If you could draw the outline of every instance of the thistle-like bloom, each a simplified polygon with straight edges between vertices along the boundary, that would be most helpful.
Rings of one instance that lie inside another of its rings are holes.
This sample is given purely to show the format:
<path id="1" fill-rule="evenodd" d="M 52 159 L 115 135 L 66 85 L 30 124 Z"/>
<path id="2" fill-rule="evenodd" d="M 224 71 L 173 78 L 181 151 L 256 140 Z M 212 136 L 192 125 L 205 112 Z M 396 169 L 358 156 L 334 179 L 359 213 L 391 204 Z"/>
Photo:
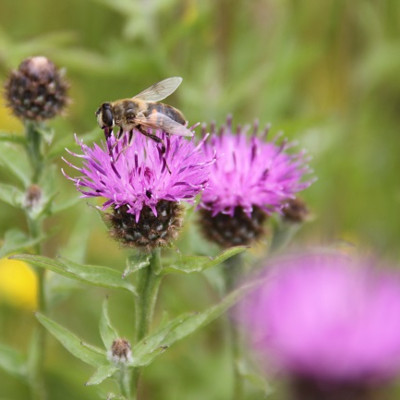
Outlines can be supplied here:
<path id="1" fill-rule="evenodd" d="M 134 132 L 134 142 L 127 147 L 123 140 L 116 142 L 114 136 L 110 137 L 107 144 L 88 146 L 78 140 L 82 152 L 81 156 L 70 151 L 72 155 L 83 158 L 83 167 L 77 167 L 68 162 L 67 163 L 79 171 L 81 176 L 74 178 L 65 175 L 74 182 L 82 197 L 102 197 L 106 198 L 101 210 L 112 209 L 112 213 L 107 216 L 112 226 L 111 235 L 127 246 L 133 246 L 148 250 L 155 247 L 164 246 L 171 240 L 175 239 L 182 223 L 183 208 L 180 202 L 184 200 L 190 202 L 206 187 L 209 178 L 210 168 L 215 160 L 215 156 L 207 157 L 201 150 L 204 140 L 196 146 L 195 141 L 157 131 L 156 135 L 163 139 L 166 146 L 166 153 L 162 155 L 158 144 L 138 132 Z"/>
<path id="2" fill-rule="evenodd" d="M 64 78 L 64 72 L 56 68 L 53 62 L 42 56 L 25 59 L 20 65 L 18 69 L 11 72 L 9 77 L 4 86 L 7 106 L 10 107 L 15 116 L 24 120 L 38 121 L 42 121 L 50 119 L 61 113 L 69 101 L 67 94 L 69 85 Z"/>
<path id="3" fill-rule="evenodd" d="M 274 212 L 280 212 L 288 199 L 294 198 L 296 193 L 308 187 L 314 180 L 303 180 L 304 175 L 311 171 L 307 165 L 308 159 L 303 152 L 292 154 L 286 152 L 292 145 L 285 142 L 278 144 L 276 140 L 266 142 L 267 129 L 259 136 L 257 135 L 258 127 L 255 123 L 252 136 L 247 135 L 248 127 L 233 132 L 230 117 L 225 125 L 221 127 L 219 134 L 215 134 L 215 127 L 212 127 L 212 138 L 203 148 L 208 157 L 216 151 L 220 161 L 213 166 L 208 187 L 203 193 L 201 201 L 203 230 L 210 239 L 224 246 L 247 244 L 260 237 L 263 233 L 262 225 L 267 216 Z"/>
<path id="4" fill-rule="evenodd" d="M 258 353 L 270 365 L 277 367 L 292 379 L 296 393 L 294 399 L 367 399 L 372 385 L 392 377 L 400 372 L 400 276 L 378 269 L 373 261 L 353 259 L 337 253 L 319 253 L 283 259 L 270 265 L 262 286 L 245 306 L 246 323 Z"/>

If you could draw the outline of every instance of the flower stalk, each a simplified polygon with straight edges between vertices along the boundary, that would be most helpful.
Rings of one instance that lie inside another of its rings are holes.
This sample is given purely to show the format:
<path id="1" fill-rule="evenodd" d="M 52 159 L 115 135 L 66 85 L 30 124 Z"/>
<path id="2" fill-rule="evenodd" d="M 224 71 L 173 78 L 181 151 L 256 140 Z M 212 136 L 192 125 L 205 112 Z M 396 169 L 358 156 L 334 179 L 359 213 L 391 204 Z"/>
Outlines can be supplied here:
<path id="1" fill-rule="evenodd" d="M 234 322 L 228 315 L 226 323 L 226 334 L 229 339 L 231 354 L 233 362 L 233 389 L 232 400 L 239 400 L 244 398 L 244 380 L 240 371 L 240 367 L 243 355 L 242 354 L 242 344 L 243 342 L 240 334 Z M 237 255 L 227 260 L 223 266 L 223 274 L 225 285 L 225 289 L 226 295 L 237 287 L 239 281 L 243 274 L 244 264 L 242 254 L 237 254 Z"/>
<path id="2" fill-rule="evenodd" d="M 46 399 L 46 392 L 44 378 L 44 366 L 45 354 L 46 332 L 45 328 L 39 323 L 31 343 L 31 352 L 32 356 L 28 366 L 28 374 L 32 400 L 42 400 Z M 26 151 L 32 167 L 33 172 L 31 182 L 32 185 L 38 183 L 41 177 L 44 165 L 42 149 L 42 137 L 37 128 L 37 123 L 28 120 L 25 125 L 26 127 L 26 136 L 27 142 L 26 147 Z M 46 271 L 40 268 L 34 268 L 37 278 L 38 286 L 37 290 L 38 302 L 38 312 L 45 313 L 47 308 L 45 294 L 45 277 Z M 32 218 L 26 209 L 26 215 L 29 232 L 32 239 L 37 239 L 43 235 L 43 224 L 42 220 Z M 42 254 L 41 244 L 37 243 L 34 247 L 34 252 L 38 255 Z"/>
<path id="3" fill-rule="evenodd" d="M 161 265 L 160 250 L 158 249 L 154 249 L 151 254 L 149 266 L 138 271 L 136 286 L 138 293 L 135 305 L 135 343 L 137 343 L 145 337 L 149 333 L 152 322 L 160 284 L 162 278 L 160 274 Z M 135 393 L 134 400 L 138 399 L 138 391 L 140 383 L 141 373 L 141 368 L 136 368 L 133 373 L 132 382 L 132 392 Z"/>
<path id="4" fill-rule="evenodd" d="M 59 69 L 49 60 L 41 55 L 23 60 L 17 70 L 11 71 L 4 85 L 4 95 L 6 102 L 12 113 L 24 123 L 25 129 L 25 151 L 30 163 L 32 172 L 27 190 L 26 203 L 22 206 L 26 216 L 30 236 L 36 243 L 33 249 L 34 253 L 38 255 L 42 254 L 40 239 L 43 235 L 43 218 L 31 216 L 31 210 L 41 198 L 41 190 L 39 184 L 46 166 L 43 145 L 43 129 L 45 121 L 53 118 L 61 113 L 69 101 L 67 94 L 69 85 L 64 78 L 64 72 Z M 36 400 L 42 400 L 46 398 L 43 367 L 45 355 L 44 351 L 46 333 L 44 327 L 39 324 L 32 338 L 27 367 L 28 380 L 31 391 L 31 399 Z M 35 268 L 38 284 L 38 311 L 42 313 L 46 312 L 45 285 L 45 272 L 41 269 Z"/>

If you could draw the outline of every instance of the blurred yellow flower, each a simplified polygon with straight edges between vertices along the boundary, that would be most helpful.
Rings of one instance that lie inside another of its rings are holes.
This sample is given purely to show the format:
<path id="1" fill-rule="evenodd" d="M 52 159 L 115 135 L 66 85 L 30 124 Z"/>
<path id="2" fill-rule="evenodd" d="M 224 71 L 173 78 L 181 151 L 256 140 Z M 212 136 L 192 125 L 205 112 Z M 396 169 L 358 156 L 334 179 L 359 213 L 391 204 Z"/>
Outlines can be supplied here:
<path id="1" fill-rule="evenodd" d="M 4 258 L 0 260 L 0 301 L 4 302 L 23 309 L 33 310 L 37 308 L 37 278 L 33 270 L 27 264 L 23 262 Z"/>
<path id="2" fill-rule="evenodd" d="M 10 133 L 14 133 L 16 132 L 21 133 L 23 130 L 23 125 L 17 118 L 13 116 L 9 108 L 7 108 L 3 100 L 1 100 L 0 103 L 0 119 L 2 122 L 2 131 Z"/>

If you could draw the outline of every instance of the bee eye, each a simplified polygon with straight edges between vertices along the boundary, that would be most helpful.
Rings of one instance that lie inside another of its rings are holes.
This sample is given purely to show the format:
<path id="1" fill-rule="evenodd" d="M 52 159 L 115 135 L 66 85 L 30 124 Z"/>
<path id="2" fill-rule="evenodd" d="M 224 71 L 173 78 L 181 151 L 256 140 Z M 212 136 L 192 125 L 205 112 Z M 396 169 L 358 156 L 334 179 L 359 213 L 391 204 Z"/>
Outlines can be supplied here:
<path id="1" fill-rule="evenodd" d="M 102 111 L 102 121 L 106 127 L 111 127 L 113 126 L 113 114 L 110 108 L 106 108 L 104 107 Z"/>

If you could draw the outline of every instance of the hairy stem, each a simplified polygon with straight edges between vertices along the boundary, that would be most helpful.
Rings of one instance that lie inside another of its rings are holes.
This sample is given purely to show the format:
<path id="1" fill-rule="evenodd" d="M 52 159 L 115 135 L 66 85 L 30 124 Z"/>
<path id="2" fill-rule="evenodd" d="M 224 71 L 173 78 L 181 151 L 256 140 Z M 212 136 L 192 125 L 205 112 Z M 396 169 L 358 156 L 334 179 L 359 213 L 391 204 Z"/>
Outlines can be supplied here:
<path id="1" fill-rule="evenodd" d="M 244 397 L 244 380 L 240 370 L 240 365 L 242 358 L 242 338 L 233 321 L 228 317 L 226 325 L 226 334 L 229 339 L 231 350 L 233 365 L 233 391 L 232 400 L 242 400 Z M 223 267 L 223 271 L 225 283 L 225 290 L 227 294 L 235 289 L 243 273 L 243 258 L 241 254 L 239 254 L 229 259 L 228 259 Z"/>
<path id="2" fill-rule="evenodd" d="M 161 277 L 158 273 L 161 264 L 160 257 L 160 252 L 158 249 L 153 251 L 150 260 L 150 264 L 149 266 L 138 271 L 136 285 L 138 293 L 135 306 L 135 343 L 137 343 L 145 337 L 149 333 L 154 314 L 155 307 L 161 280 Z M 134 399 L 138 399 L 138 391 L 141 375 L 141 368 L 136 368 L 133 373 L 132 386 L 132 392 L 136 393 Z"/>
<path id="3" fill-rule="evenodd" d="M 34 400 L 45 400 L 47 396 L 44 379 L 44 368 L 45 352 L 46 332 L 45 328 L 39 323 L 31 341 L 28 365 L 28 379 L 31 391 L 31 398 Z M 27 141 L 26 150 L 28 156 L 33 170 L 31 184 L 35 184 L 39 182 L 43 169 L 44 164 L 41 144 L 42 138 L 35 123 L 30 122 L 26 124 L 26 137 Z M 38 311 L 42 313 L 46 313 L 45 282 L 45 270 L 38 268 L 34 268 L 37 278 Z M 31 218 L 27 210 L 26 215 L 29 232 L 31 238 L 36 239 L 42 236 L 43 230 L 43 224 L 41 220 Z M 34 248 L 35 254 L 41 255 L 42 251 L 40 243 L 37 243 Z"/>

